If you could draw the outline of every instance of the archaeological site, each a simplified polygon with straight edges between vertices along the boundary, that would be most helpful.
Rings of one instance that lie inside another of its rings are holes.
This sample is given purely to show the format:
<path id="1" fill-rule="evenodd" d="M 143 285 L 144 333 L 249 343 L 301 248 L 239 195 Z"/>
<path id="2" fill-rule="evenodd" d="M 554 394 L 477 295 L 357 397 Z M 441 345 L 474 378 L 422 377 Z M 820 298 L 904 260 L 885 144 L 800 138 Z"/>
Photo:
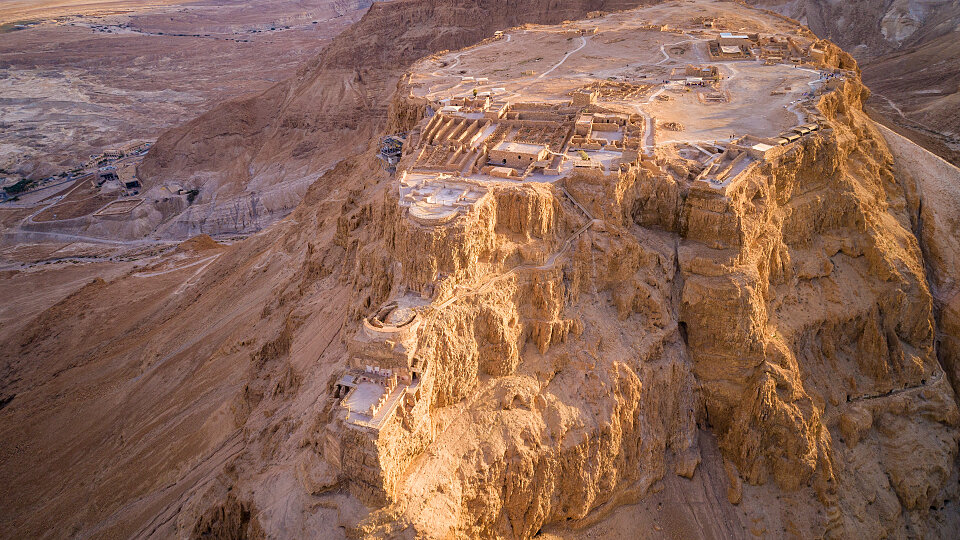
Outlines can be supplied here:
<path id="1" fill-rule="evenodd" d="M 960 181 L 948 128 L 918 114 L 896 123 L 877 105 L 857 57 L 809 28 L 830 26 L 793 4 L 713 1 L 395 0 L 375 3 L 286 79 L 259 93 L 229 101 L 150 140 L 111 146 L 93 172 L 56 192 L 44 184 L 2 205 L 0 348 L 0 538 L 431 538 L 957 538 L 960 523 Z"/>

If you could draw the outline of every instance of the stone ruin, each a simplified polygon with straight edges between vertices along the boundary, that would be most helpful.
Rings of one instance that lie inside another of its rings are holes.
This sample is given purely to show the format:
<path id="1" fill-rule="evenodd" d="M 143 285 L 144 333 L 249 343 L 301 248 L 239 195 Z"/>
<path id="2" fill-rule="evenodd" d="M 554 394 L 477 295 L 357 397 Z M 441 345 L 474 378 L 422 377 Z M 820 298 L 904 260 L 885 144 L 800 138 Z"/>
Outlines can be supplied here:
<path id="1" fill-rule="evenodd" d="M 407 448 L 429 437 L 430 429 L 428 396 L 432 385 L 428 366 L 416 356 L 422 320 L 418 311 L 419 304 L 416 299 L 402 298 L 385 305 L 374 314 L 364 319 L 360 329 L 347 345 L 350 356 L 347 370 L 334 385 L 333 396 L 338 401 L 336 429 L 327 432 L 325 455 L 333 459 L 349 480 L 349 488 L 354 495 L 369 504 L 380 504 L 392 498 L 400 475 L 406 466 L 405 455 L 411 455 Z"/>

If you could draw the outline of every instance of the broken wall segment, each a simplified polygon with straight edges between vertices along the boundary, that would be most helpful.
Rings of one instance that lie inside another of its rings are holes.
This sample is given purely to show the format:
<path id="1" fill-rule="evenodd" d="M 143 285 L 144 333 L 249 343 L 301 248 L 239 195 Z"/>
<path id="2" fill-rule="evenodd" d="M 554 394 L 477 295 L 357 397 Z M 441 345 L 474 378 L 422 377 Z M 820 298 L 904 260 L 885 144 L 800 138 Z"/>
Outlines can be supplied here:
<path id="1" fill-rule="evenodd" d="M 545 145 L 515 142 L 502 142 L 489 151 L 489 162 L 493 164 L 504 165 L 515 168 L 525 168 L 535 163 L 544 160 L 549 154 L 549 147 Z"/>

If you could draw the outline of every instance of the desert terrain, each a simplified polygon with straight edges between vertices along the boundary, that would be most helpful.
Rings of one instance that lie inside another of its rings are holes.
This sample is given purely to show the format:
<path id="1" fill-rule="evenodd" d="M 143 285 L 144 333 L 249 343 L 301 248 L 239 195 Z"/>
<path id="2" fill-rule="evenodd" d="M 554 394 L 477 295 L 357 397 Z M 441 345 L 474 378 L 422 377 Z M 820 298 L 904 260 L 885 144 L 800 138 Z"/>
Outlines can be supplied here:
<path id="1" fill-rule="evenodd" d="M 870 118 L 869 92 L 855 57 L 790 19 L 735 3 L 698 0 L 639 6 L 640 2 L 399 0 L 376 4 L 288 77 L 257 94 L 226 102 L 160 135 L 147 153 L 114 160 L 119 176 L 126 160 L 135 160 L 141 187 L 103 193 L 94 177 L 64 180 L 6 207 L 0 268 L 0 468 L 2 537 L 191 538 L 322 538 L 949 537 L 960 528 L 960 416 L 955 389 L 960 382 L 957 215 L 960 169 Z"/>
<path id="2" fill-rule="evenodd" d="M 92 207 L 90 214 L 39 226 L 31 220 L 19 222 L 14 217 L 42 207 L 26 204 L 2 205 L 8 236 L 61 234 L 117 240 L 150 238 L 184 239 L 199 233 L 229 239 L 258 231 L 291 212 L 315 178 L 340 160 L 361 149 L 373 132 L 357 129 L 339 107 L 366 111 L 366 117 L 383 118 L 382 106 L 366 88 L 380 81 L 364 79 L 363 71 L 344 71 L 336 84 L 310 95 L 284 96 L 286 76 L 362 13 L 367 2 L 322 2 L 314 7 L 279 1 L 259 5 L 255 12 L 231 2 L 154 3 L 130 7 L 114 2 L 32 4 L 28 14 L 24 3 L 12 3 L 4 8 L 6 53 L 0 50 L 0 61 L 10 66 L 0 83 L 10 98 L 0 103 L 5 140 L 0 140 L 0 157 L 8 186 L 25 176 L 41 182 L 49 175 L 78 176 L 76 170 L 99 152 L 132 141 L 156 139 L 167 128 L 174 125 L 138 172 L 142 189 L 127 193 L 109 186 L 102 196 L 132 210 L 124 215 L 116 211 L 107 220 Z M 817 36 L 832 39 L 856 57 L 872 93 L 867 106 L 872 117 L 957 165 L 958 159 L 953 102 L 958 94 L 950 29 L 957 15 L 952 4 L 943 2 L 885 5 L 861 2 L 854 9 L 822 2 L 756 2 L 809 25 Z M 355 53 L 330 51 L 317 57 L 317 61 L 339 63 Z M 359 55 L 383 54 L 395 46 L 385 39 Z M 278 106 L 287 107 L 282 124 L 265 124 Z M 232 102 L 231 97 L 256 94 L 267 89 L 269 98 Z M 50 205 L 52 188 L 33 197 Z M 144 202 L 137 207 L 121 198 L 134 195 Z M 182 123 L 213 107 L 216 113 Z M 433 41 L 449 39 L 449 25 Z M 309 98 L 317 105 L 316 110 L 299 106 Z M 855 21 L 852 27 L 837 26 L 837 21 Z M 107 54 L 114 59 L 108 66 L 100 60 Z M 49 182 L 65 190 L 63 181 Z"/>
<path id="3" fill-rule="evenodd" d="M 827 0 L 750 0 L 750 4 L 773 10 L 793 18 L 806 25 L 819 36 L 833 41 L 856 57 L 863 71 L 863 78 L 872 91 L 868 103 L 874 115 L 883 114 L 885 121 L 913 140 L 956 165 L 960 165 L 960 119 L 957 115 L 957 104 L 960 99 L 960 72 L 955 35 L 960 6 L 951 0 L 834 2 Z"/>
<path id="4" fill-rule="evenodd" d="M 24 177 L 43 183 L 32 198 L 48 206 L 71 184 L 46 178 L 77 178 L 85 165 L 88 173 L 102 151 L 135 141 L 162 141 L 138 173 L 141 186 L 134 193 L 108 186 L 101 199 L 118 202 L 108 220 L 93 207 L 88 215 L 42 224 L 15 219 L 43 208 L 34 204 L 0 205 L 9 237 L 61 234 L 115 240 L 151 238 L 181 240 L 200 233 L 230 239 L 258 231 L 291 212 L 313 181 L 340 160 L 361 149 L 373 132 L 358 129 L 339 106 L 366 111 L 366 117 L 383 118 L 382 106 L 367 89 L 380 81 L 364 79 L 363 70 L 345 70 L 337 83 L 309 96 L 318 106 L 315 111 L 298 105 L 309 97 L 284 95 L 286 77 L 365 11 L 369 2 L 321 2 L 315 5 L 280 1 L 259 4 L 255 11 L 238 2 L 131 3 L 95 2 L 13 2 L 3 5 L 0 84 L 4 97 L 0 99 L 0 176 L 7 187 Z M 769 1 L 753 2 L 809 25 L 816 36 L 832 39 L 855 56 L 871 91 L 867 109 L 874 119 L 958 165 L 955 106 L 958 84 L 951 31 L 958 12 L 950 2 L 860 3 L 852 7 L 825 1 Z M 354 53 L 327 52 L 316 59 L 337 64 Z M 277 106 L 287 106 L 283 124 L 266 125 Z M 395 46 L 387 40 L 370 44 L 381 57 Z M 448 24 L 432 40 L 447 40 L 456 33 Z M 246 95 L 254 97 L 266 89 L 270 97 L 248 101 L 230 99 Z M 197 118 L 197 114 L 212 109 L 218 112 Z M 413 54 L 416 49 L 403 49 L 401 56 Z M 137 196 L 141 204 L 122 199 Z"/>
<path id="5" fill-rule="evenodd" d="M 38 19 L 61 16 L 94 14 L 106 11 L 132 11 L 138 9 L 151 8 L 174 4 L 176 2 L 139 2 L 135 3 L 113 0 L 78 0 L 74 1 L 54 0 L 9 0 L 0 9 L 0 23 L 18 23 L 23 24 L 24 21 L 32 22 Z"/>
<path id="6" fill-rule="evenodd" d="M 90 155 L 135 139 L 153 140 L 165 129 L 183 122 L 221 102 L 240 95 L 258 93 L 290 75 L 304 58 L 316 52 L 362 13 L 365 3 L 321 2 L 306 6 L 299 2 L 258 2 L 255 9 L 242 2 L 193 1 L 181 2 L 11 2 L 0 6 L 0 22 L 6 24 L 0 38 L 0 121 L 3 127 L 0 137 L 0 167 L 10 176 L 38 178 L 67 171 L 87 161 Z M 15 30 L 15 25 L 27 23 L 23 29 Z"/>
<path id="7" fill-rule="evenodd" d="M 27 182 L 27 191 L 2 193 L 11 199 L 0 204 L 5 242 L 90 238 L 110 242 L 172 236 L 182 239 L 200 232 L 235 234 L 250 233 L 289 213 L 323 167 L 297 175 L 292 170 L 272 171 L 257 183 L 240 176 L 219 185 L 201 185 L 179 176 L 148 180 L 137 172 L 145 150 L 131 151 L 120 159 L 103 156 L 143 141 L 151 142 L 167 129 L 232 99 L 258 95 L 293 74 L 304 58 L 316 54 L 333 37 L 357 19 L 369 3 L 360 2 L 258 2 L 255 9 L 242 2 L 199 2 L 171 3 L 28 3 L 5 4 L 0 12 L 6 22 L 0 37 L 0 173 L 4 189 Z M 190 208 L 201 186 L 205 188 L 201 200 L 217 199 L 221 209 L 234 209 L 240 202 L 253 207 L 253 217 L 237 217 L 234 211 L 222 226 L 208 228 L 194 223 L 196 214 L 209 219 L 211 213 L 200 205 Z M 186 210 L 186 227 L 158 228 Z M 93 192 L 76 202 L 78 193 L 77 186 L 92 183 Z"/>

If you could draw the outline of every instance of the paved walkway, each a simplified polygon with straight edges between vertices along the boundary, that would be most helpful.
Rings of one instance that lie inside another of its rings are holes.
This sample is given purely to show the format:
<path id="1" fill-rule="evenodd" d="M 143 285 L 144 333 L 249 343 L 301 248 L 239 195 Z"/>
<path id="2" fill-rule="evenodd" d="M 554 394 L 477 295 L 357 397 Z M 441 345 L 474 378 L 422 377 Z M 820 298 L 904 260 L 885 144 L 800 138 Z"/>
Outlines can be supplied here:
<path id="1" fill-rule="evenodd" d="M 938 383 L 943 379 L 943 370 L 937 370 L 930 378 L 923 383 L 914 386 L 891 390 L 883 393 L 869 394 L 853 397 L 848 399 L 848 403 L 853 403 L 861 401 L 877 399 L 896 396 L 904 393 L 923 389 Z"/>

